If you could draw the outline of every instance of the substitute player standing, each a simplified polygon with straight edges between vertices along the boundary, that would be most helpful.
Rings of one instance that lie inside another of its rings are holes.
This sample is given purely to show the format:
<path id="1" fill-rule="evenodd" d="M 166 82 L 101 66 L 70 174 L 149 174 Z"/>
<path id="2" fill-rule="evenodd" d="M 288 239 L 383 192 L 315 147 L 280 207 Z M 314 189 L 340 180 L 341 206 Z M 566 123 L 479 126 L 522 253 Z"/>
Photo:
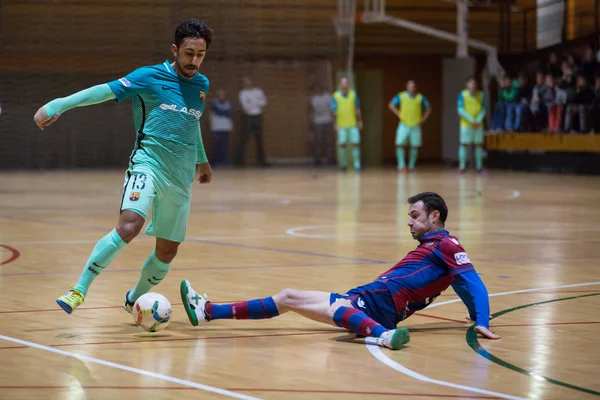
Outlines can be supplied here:
<path id="1" fill-rule="evenodd" d="M 466 81 L 466 89 L 459 93 L 457 104 L 457 110 L 460 117 L 460 128 L 459 159 L 459 172 L 464 172 L 466 165 L 468 149 L 471 145 L 475 145 L 475 155 L 474 153 L 476 171 L 483 172 L 482 165 L 484 134 L 482 121 L 486 113 L 486 105 L 483 93 L 477 90 L 477 83 L 475 79 L 471 77 Z"/>
<path id="2" fill-rule="evenodd" d="M 117 227 L 96 243 L 78 281 L 65 295 L 58 298 L 57 302 L 63 310 L 69 314 L 82 304 L 92 282 L 114 259 L 119 252 L 139 234 L 145 222 L 149 208 L 152 207 L 152 219 L 144 233 L 156 237 L 156 247 L 142 266 L 141 275 L 136 285 L 125 296 L 124 307 L 128 312 L 139 297 L 161 282 L 166 275 L 180 243 L 184 242 L 191 201 L 191 187 L 196 173 L 200 183 L 210 183 L 212 172 L 205 153 L 199 125 L 209 85 L 208 78 L 198 73 L 212 39 L 212 30 L 200 20 L 186 20 L 176 28 L 174 42 L 171 48 L 175 61 L 140 68 L 120 79 L 86 89 L 65 98 L 58 98 L 39 108 L 33 119 L 41 130 L 54 123 L 62 113 L 75 107 L 92 105 L 112 100 L 121 101 L 132 97 L 132 108 L 137 137 L 127 170 Z"/>
<path id="3" fill-rule="evenodd" d="M 430 104 L 422 94 L 416 92 L 416 85 L 414 81 L 408 80 L 405 91 L 397 94 L 388 105 L 388 108 L 398 117 L 400 121 L 397 129 L 395 142 L 398 167 L 397 168 L 398 172 L 406 172 L 404 148 L 408 142 L 410 149 L 408 167 L 411 172 L 414 171 L 419 149 L 422 144 L 422 137 L 421 126 L 428 118 L 431 112 Z"/>
<path id="4" fill-rule="evenodd" d="M 360 131 L 363 127 L 362 118 L 360 108 L 360 101 L 355 91 L 349 88 L 349 83 L 346 77 L 340 78 L 340 89 L 333 93 L 332 111 L 335 117 L 335 130 L 337 131 L 338 143 L 338 161 L 343 171 L 347 171 L 347 160 L 346 149 L 348 144 L 352 144 L 352 153 L 354 170 L 361 170 L 360 141 Z"/>
<path id="5" fill-rule="evenodd" d="M 231 304 L 212 304 L 193 290 L 188 280 L 181 281 L 181 297 L 190 321 L 194 325 L 218 319 L 267 319 L 291 311 L 313 320 L 344 328 L 358 335 L 369 337 L 368 342 L 394 349 L 399 349 L 410 340 L 407 328 L 396 328 L 396 324 L 430 305 L 450 284 L 468 308 L 470 319 L 477 321 L 475 330 L 487 338 L 496 339 L 501 337 L 489 331 L 489 302 L 487 290 L 458 240 L 443 229 L 449 211 L 442 197 L 435 193 L 425 192 L 409 198 L 409 217 L 408 224 L 412 237 L 421 243 L 393 267 L 378 277 L 375 281 L 351 290 L 342 295 L 336 293 L 285 289 L 274 296 Z"/>

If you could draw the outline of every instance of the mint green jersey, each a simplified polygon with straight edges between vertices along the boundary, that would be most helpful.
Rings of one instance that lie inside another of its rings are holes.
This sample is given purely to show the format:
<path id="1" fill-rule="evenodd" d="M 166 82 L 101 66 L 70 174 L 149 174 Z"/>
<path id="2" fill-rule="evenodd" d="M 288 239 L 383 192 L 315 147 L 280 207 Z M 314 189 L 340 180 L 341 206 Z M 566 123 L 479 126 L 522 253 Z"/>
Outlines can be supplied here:
<path id="1" fill-rule="evenodd" d="M 184 188 L 190 187 L 194 179 L 196 164 L 207 162 L 201 135 L 199 122 L 204 110 L 206 97 L 209 87 L 209 81 L 205 76 L 198 73 L 191 79 L 186 79 L 179 76 L 167 60 L 163 64 L 141 67 L 122 78 L 108 83 L 119 102 L 131 97 L 134 123 L 137 134 L 135 145 L 129 161 L 130 167 L 137 166 L 151 169 L 157 178 Z"/>

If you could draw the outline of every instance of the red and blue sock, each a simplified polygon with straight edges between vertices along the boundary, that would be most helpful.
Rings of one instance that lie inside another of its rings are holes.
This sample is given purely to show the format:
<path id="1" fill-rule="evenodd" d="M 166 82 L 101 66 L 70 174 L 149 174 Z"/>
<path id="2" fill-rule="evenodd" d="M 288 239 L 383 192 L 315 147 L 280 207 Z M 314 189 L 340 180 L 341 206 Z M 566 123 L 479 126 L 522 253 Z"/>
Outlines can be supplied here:
<path id="1" fill-rule="evenodd" d="M 222 319 L 236 319 L 240 320 L 245 319 L 267 319 L 275 317 L 279 315 L 277 307 L 272 297 L 247 301 L 229 304 L 215 304 L 208 302 L 205 307 L 205 311 L 209 320 Z"/>
<path id="2" fill-rule="evenodd" d="M 337 309 L 334 314 L 333 320 L 337 326 L 342 327 L 358 335 L 365 337 L 379 337 L 388 330 L 369 317 L 363 312 L 355 308 L 342 306 Z"/>

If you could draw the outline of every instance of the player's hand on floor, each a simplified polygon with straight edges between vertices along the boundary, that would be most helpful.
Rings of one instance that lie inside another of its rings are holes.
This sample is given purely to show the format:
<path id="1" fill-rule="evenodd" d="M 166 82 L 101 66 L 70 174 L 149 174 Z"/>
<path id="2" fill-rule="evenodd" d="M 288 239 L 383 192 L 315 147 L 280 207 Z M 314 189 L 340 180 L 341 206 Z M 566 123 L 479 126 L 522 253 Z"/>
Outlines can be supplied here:
<path id="1" fill-rule="evenodd" d="M 58 114 L 49 119 L 47 115 L 46 111 L 42 106 L 36 113 L 34 116 L 34 121 L 38 127 L 42 130 L 46 127 L 49 126 L 57 120 L 60 116 L 60 114 Z"/>
<path id="2" fill-rule="evenodd" d="M 482 326 L 476 326 L 474 330 L 475 330 L 475 332 L 489 339 L 496 340 L 501 338 L 499 335 L 495 334 L 488 329 Z"/>
<path id="3" fill-rule="evenodd" d="M 200 164 L 197 164 L 197 179 L 200 184 L 210 183 L 212 179 L 212 168 L 211 168 L 209 163 L 208 162 Z"/>

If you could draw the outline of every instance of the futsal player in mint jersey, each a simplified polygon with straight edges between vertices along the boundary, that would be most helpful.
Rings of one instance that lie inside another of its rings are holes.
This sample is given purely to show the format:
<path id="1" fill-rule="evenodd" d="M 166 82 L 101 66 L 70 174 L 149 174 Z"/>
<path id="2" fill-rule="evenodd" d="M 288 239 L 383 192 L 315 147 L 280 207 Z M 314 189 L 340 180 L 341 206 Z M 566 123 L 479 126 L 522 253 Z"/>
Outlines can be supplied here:
<path id="1" fill-rule="evenodd" d="M 199 20 L 187 20 L 176 28 L 172 50 L 174 61 L 140 68 L 120 79 L 83 90 L 68 97 L 55 99 L 38 110 L 33 119 L 41 130 L 50 125 L 69 109 L 115 100 L 119 102 L 131 97 L 134 123 L 137 136 L 126 173 L 117 226 L 99 241 L 92 251 L 76 284 L 64 295 L 58 298 L 57 303 L 69 314 L 83 303 L 92 282 L 115 258 L 119 252 L 139 234 L 152 206 L 152 219 L 144 233 L 156 237 L 156 246 L 143 265 L 138 283 L 125 295 L 124 308 L 129 312 L 137 299 L 164 279 L 181 243 L 185 238 L 191 199 L 191 186 L 196 175 L 200 183 L 211 183 L 212 173 L 203 145 L 199 122 L 205 106 L 205 100 L 209 87 L 209 80 L 198 72 L 212 39 L 212 30 Z"/>
<path id="2" fill-rule="evenodd" d="M 230 304 L 212 304 L 194 290 L 188 280 L 181 281 L 181 297 L 189 319 L 193 326 L 219 319 L 267 319 L 291 311 L 313 320 L 346 329 L 358 335 L 368 337 L 367 342 L 394 349 L 402 348 L 410 340 L 407 328 L 396 328 L 397 324 L 431 304 L 450 285 L 468 308 L 470 319 L 475 321 L 475 331 L 491 340 L 501 338 L 489 330 L 490 309 L 487 289 L 474 268 L 467 254 L 455 237 L 451 236 L 444 226 L 448 213 L 448 209 L 442 197 L 435 193 L 425 192 L 409 198 L 408 224 L 412 237 L 419 242 L 418 246 L 394 266 L 382 274 L 373 282 L 354 288 L 343 294 L 315 291 L 303 291 L 286 289 L 273 296 Z"/>

